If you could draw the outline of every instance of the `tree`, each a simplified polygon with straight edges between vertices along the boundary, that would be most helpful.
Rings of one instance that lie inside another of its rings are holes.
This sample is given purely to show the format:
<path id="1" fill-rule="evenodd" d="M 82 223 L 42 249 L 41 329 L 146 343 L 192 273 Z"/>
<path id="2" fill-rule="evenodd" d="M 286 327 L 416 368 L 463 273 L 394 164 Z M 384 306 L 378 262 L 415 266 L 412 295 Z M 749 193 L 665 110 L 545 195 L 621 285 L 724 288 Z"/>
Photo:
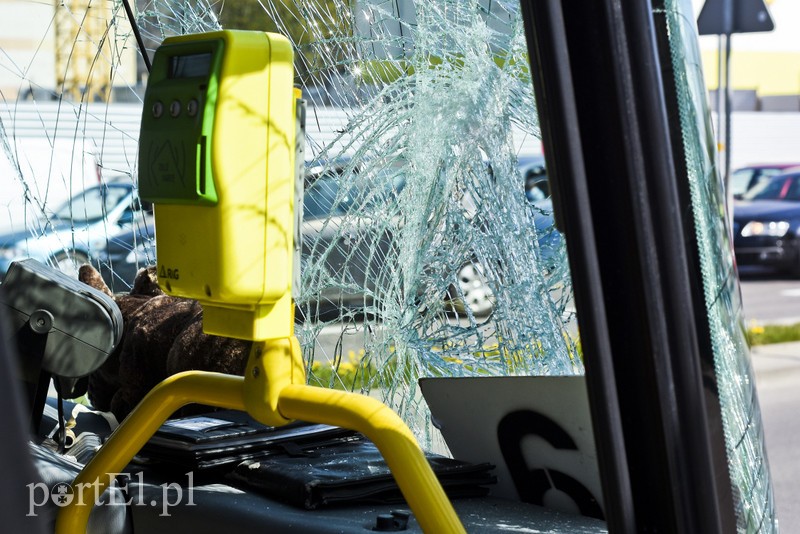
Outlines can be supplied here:
<path id="1" fill-rule="evenodd" d="M 266 31 L 279 33 L 287 36 L 296 48 L 295 69 L 297 80 L 304 85 L 317 85 L 345 58 L 351 56 L 346 49 L 352 44 L 352 26 L 350 20 L 350 4 L 341 0 L 230 0 L 218 4 L 218 16 L 224 28 Z"/>

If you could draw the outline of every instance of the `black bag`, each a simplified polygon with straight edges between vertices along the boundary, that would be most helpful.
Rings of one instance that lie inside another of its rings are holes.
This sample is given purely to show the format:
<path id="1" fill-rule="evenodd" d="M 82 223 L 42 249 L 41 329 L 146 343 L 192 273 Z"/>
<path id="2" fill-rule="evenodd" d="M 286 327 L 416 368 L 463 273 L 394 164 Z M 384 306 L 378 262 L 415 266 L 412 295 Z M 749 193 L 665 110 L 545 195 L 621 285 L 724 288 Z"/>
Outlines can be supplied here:
<path id="1" fill-rule="evenodd" d="M 273 455 L 260 459 L 247 460 L 239 464 L 231 476 L 235 480 L 261 490 L 271 497 L 305 509 L 315 509 L 322 506 L 342 504 L 371 503 L 400 503 L 404 501 L 401 492 L 376 446 L 362 436 L 354 438 L 342 438 L 336 443 L 307 449 L 302 455 L 288 454 Z M 487 463 L 476 465 L 432 454 L 425 455 L 449 498 L 486 496 L 490 490 L 486 486 L 496 483 L 496 477 L 490 473 L 495 467 Z"/>

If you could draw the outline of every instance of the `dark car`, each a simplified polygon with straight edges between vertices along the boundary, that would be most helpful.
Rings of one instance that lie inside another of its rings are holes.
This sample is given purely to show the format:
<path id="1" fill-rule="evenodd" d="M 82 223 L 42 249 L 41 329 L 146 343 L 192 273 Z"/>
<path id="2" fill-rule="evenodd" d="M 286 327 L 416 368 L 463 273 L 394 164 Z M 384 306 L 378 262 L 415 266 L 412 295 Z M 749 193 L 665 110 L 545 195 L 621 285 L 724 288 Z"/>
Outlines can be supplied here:
<path id="1" fill-rule="evenodd" d="M 330 172 L 307 176 L 305 188 L 303 234 L 303 257 L 310 258 L 325 254 L 324 270 L 319 264 L 313 268 L 323 271 L 330 281 L 314 299 L 321 308 L 358 306 L 371 303 L 371 288 L 380 282 L 378 277 L 385 274 L 383 264 L 393 246 L 390 226 L 381 217 L 369 212 L 369 204 L 357 200 L 365 194 L 354 188 L 346 194 L 340 194 L 341 180 L 336 174 Z M 562 244 L 561 234 L 555 229 L 549 190 L 543 156 L 519 160 L 519 173 L 524 180 L 526 197 L 535 209 L 534 220 L 542 263 L 546 268 L 552 267 Z M 467 307 L 475 316 L 486 316 L 493 310 L 494 296 L 485 279 L 481 265 L 473 260 L 461 266 L 456 273 L 456 285 L 448 298 L 452 307 L 462 313 Z M 400 193 L 405 185 L 402 168 L 384 170 L 385 190 L 369 192 L 370 198 L 381 203 Z M 357 207 L 362 211 L 356 216 L 351 211 Z"/>
<path id="2" fill-rule="evenodd" d="M 772 178 L 765 184 L 745 195 L 746 200 L 738 201 L 734 204 L 733 221 L 734 248 L 738 265 L 755 265 L 769 267 L 800 276 L 800 170 L 792 173 L 780 175 Z"/>
<path id="3" fill-rule="evenodd" d="M 783 174 L 793 167 L 800 167 L 800 163 L 784 163 L 782 164 L 769 164 L 753 165 L 741 168 L 734 171 L 731 176 L 729 187 L 734 198 L 742 198 L 752 192 L 757 194 L 765 184 L 769 183 L 771 178 L 779 174 Z"/>
<path id="4" fill-rule="evenodd" d="M 800 212 L 800 201 L 761 201 L 759 202 L 742 202 L 735 206 L 733 227 L 735 252 L 738 265 L 755 265 L 773 268 L 788 272 L 796 276 L 800 276 Z"/>
<path id="5" fill-rule="evenodd" d="M 139 269 L 155 264 L 156 257 L 154 224 L 151 219 L 147 224 L 139 228 L 118 234 L 109 238 L 106 247 L 96 253 L 95 262 L 103 278 L 110 289 L 114 292 L 128 292 Z"/>

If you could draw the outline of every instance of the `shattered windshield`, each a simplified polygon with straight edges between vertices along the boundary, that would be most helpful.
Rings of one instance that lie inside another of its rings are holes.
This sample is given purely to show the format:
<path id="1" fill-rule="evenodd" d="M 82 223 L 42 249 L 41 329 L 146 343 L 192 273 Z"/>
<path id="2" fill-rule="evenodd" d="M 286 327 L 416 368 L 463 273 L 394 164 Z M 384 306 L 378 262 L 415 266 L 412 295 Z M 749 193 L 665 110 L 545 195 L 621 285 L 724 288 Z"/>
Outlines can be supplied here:
<path id="1" fill-rule="evenodd" d="M 310 383 L 378 396 L 400 413 L 425 445 L 438 439 L 416 385 L 419 378 L 433 376 L 562 375 L 583 373 L 563 236 L 555 230 L 528 65 L 526 44 L 517 1 L 403 0 L 291 0 L 283 1 L 139 0 L 133 8 L 149 58 L 165 37 L 228 28 L 274 31 L 287 35 L 295 47 L 295 80 L 307 102 L 305 200 L 303 204 L 302 279 L 297 298 L 296 324 Z M 4 17 L 0 113 L 0 157 L 6 171 L 1 225 L 41 235 L 33 220 L 85 188 L 121 174 L 136 187 L 139 122 L 148 72 L 120 1 L 91 4 L 87 1 L 64 3 L 16 2 L 15 13 Z M 152 263 L 152 228 L 144 235 L 114 236 L 113 248 L 90 257 L 115 291 L 128 290 L 137 268 Z M 128 239 L 127 252 L 117 250 Z"/>

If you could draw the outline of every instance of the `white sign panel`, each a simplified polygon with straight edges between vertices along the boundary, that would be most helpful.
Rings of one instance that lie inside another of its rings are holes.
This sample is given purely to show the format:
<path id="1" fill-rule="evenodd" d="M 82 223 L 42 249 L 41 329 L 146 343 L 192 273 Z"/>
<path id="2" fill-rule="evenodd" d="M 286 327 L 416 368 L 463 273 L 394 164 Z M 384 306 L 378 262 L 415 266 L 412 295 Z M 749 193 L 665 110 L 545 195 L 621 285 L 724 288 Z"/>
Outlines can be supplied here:
<path id="1" fill-rule="evenodd" d="M 421 390 L 431 410 L 434 423 L 441 431 L 455 458 L 475 463 L 490 462 L 497 466 L 498 485 L 490 491 L 493 496 L 520 500 L 563 511 L 603 518 L 602 497 L 595 445 L 584 377 L 580 376 L 534 377 L 435 378 L 420 379 Z"/>

